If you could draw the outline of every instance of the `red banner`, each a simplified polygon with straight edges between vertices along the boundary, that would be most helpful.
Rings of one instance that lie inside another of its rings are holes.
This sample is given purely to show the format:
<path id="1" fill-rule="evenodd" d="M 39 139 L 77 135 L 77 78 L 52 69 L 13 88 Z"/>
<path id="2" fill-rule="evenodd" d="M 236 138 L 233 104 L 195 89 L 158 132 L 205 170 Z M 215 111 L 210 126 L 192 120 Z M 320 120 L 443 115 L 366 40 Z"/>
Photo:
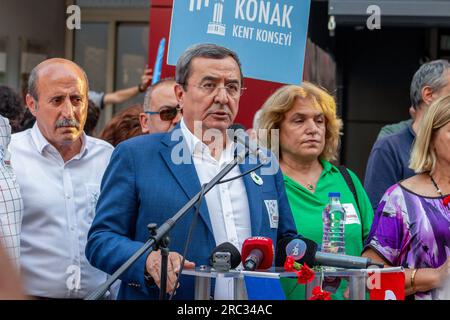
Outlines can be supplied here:
<path id="1" fill-rule="evenodd" d="M 374 272 L 368 274 L 367 286 L 370 292 L 370 300 L 405 300 L 405 277 L 404 272 Z"/>

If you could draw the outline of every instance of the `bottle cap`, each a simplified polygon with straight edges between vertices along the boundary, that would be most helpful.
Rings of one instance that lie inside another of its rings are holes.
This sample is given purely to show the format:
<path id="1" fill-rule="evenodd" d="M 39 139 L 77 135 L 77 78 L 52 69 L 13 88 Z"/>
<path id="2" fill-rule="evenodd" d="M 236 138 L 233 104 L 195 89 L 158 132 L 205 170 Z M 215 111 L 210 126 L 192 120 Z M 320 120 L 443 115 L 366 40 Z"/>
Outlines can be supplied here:
<path id="1" fill-rule="evenodd" d="M 340 197 L 340 192 L 329 192 L 328 196 L 331 197 Z"/>

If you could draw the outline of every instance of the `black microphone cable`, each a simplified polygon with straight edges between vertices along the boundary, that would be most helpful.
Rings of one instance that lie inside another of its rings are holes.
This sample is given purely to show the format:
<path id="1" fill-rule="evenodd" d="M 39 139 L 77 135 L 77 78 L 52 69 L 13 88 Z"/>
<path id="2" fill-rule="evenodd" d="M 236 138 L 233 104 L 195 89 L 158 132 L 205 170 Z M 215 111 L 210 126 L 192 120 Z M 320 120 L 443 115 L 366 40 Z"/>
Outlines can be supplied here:
<path id="1" fill-rule="evenodd" d="M 252 172 L 257 170 L 266 164 L 264 163 L 262 163 L 260 164 L 254 168 L 247 171 L 241 174 L 228 179 L 222 180 L 217 183 L 218 184 L 220 184 L 232 181 L 233 180 L 238 179 Z"/>
<path id="2" fill-rule="evenodd" d="M 263 166 L 269 162 L 267 162 L 261 161 L 261 163 L 252 169 L 249 170 L 241 174 L 228 179 L 222 180 L 217 183 L 218 184 L 226 183 L 232 181 L 236 179 L 238 179 L 257 170 Z M 235 157 L 237 152 L 237 148 L 236 146 L 235 153 Z M 235 142 L 236 144 L 236 141 Z"/>
<path id="3" fill-rule="evenodd" d="M 180 277 L 184 268 L 184 265 L 186 258 L 187 251 L 192 237 L 192 233 L 197 221 L 202 201 L 205 195 L 205 188 L 207 184 L 203 184 L 201 188 L 201 194 L 197 202 L 197 207 L 194 214 L 192 222 L 188 231 L 188 236 L 186 242 L 185 247 L 183 251 L 182 260 L 179 272 L 172 292 L 168 300 L 172 300 L 172 299 L 175 294 L 177 287 L 178 286 Z"/>

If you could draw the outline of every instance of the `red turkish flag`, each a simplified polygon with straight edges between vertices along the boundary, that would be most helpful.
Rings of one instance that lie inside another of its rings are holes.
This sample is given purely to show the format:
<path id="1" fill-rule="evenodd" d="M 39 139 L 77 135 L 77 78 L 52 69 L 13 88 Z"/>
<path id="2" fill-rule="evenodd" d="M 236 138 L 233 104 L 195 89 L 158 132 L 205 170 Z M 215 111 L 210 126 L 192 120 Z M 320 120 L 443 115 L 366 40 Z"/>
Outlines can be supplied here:
<path id="1" fill-rule="evenodd" d="M 405 300 L 405 277 L 404 272 L 373 272 L 368 274 L 367 286 L 370 292 L 370 300 Z"/>

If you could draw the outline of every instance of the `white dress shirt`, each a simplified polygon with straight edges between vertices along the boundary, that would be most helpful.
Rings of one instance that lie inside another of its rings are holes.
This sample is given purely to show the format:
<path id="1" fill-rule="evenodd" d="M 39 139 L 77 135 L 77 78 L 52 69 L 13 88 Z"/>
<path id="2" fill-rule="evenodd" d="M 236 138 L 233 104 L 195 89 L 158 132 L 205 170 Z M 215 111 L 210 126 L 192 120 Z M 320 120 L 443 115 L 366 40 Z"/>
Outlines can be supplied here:
<path id="1" fill-rule="evenodd" d="M 82 146 L 79 153 L 65 163 L 57 149 L 48 142 L 35 124 L 33 128 L 13 135 L 10 147 L 12 156 L 11 160 L 22 192 L 24 207 L 21 241 L 21 271 L 27 293 L 34 296 L 57 298 L 83 298 L 106 280 L 106 274 L 90 265 L 85 256 L 87 234 L 95 214 L 95 208 L 99 193 L 101 180 L 113 150 L 112 146 L 106 142 L 82 134 Z"/>
<path id="2" fill-rule="evenodd" d="M 8 119 L 0 116 L 0 244 L 6 248 L 10 258 L 19 268 L 20 244 L 20 233 L 23 210 L 23 204 L 20 189 L 10 163 L 10 154 L 8 148 L 11 138 L 11 129 Z"/>
<path id="3" fill-rule="evenodd" d="M 218 245 L 224 242 L 230 242 L 241 252 L 243 241 L 251 236 L 251 226 L 249 206 L 244 183 L 242 176 L 241 178 L 225 183 L 217 185 L 210 190 L 205 196 L 216 244 Z M 212 157 L 209 148 L 188 129 L 182 119 L 180 126 L 184 137 L 190 150 L 199 180 L 201 185 L 207 183 L 211 180 L 233 159 L 234 143 L 228 143 L 226 148 L 221 154 L 219 161 Z M 233 295 L 232 279 L 226 278 L 216 280 L 215 300 L 231 299 Z M 237 176 L 241 174 L 239 166 L 235 166 L 224 178 L 225 179 Z"/>

